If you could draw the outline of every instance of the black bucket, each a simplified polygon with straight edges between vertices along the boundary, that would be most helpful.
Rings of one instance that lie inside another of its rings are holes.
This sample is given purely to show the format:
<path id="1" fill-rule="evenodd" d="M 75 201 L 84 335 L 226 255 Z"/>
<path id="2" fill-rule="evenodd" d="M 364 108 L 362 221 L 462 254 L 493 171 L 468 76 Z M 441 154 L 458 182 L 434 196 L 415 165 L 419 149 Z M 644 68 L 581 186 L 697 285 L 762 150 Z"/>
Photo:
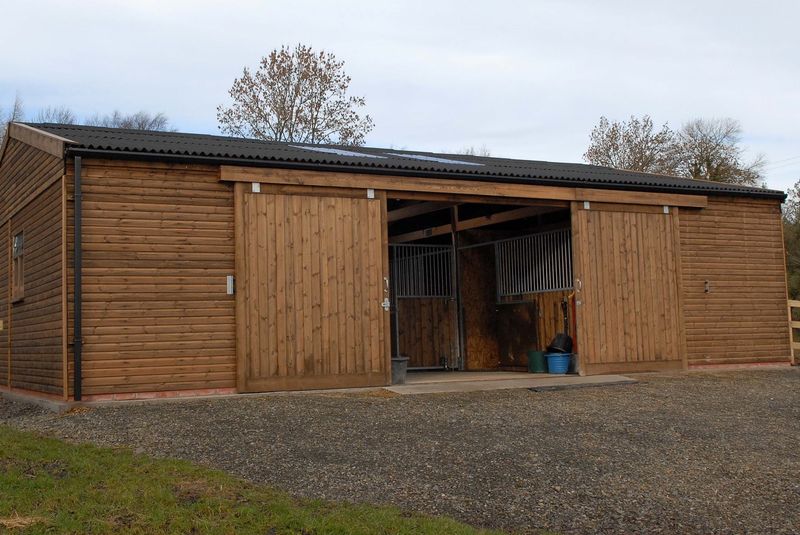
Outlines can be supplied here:
<path id="1" fill-rule="evenodd" d="M 555 353 L 571 353 L 573 346 L 573 342 L 571 337 L 565 333 L 558 333 L 547 347 L 547 351 Z"/>

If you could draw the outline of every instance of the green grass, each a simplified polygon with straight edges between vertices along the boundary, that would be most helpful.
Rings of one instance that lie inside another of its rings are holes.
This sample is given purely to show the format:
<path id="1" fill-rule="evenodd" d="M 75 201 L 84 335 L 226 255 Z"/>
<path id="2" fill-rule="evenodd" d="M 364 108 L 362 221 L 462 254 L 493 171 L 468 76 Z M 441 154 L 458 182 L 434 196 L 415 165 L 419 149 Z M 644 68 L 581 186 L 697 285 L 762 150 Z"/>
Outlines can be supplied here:
<path id="1" fill-rule="evenodd" d="M 342 504 L 311 500 L 298 500 L 269 488 L 246 483 L 222 472 L 199 467 L 183 461 L 154 459 L 123 449 L 110 449 L 84 445 L 73 445 L 57 440 L 0 426 L 0 533 L 159 533 L 236 534 L 257 533 L 261 535 L 290 533 L 305 534 L 462 534 L 485 533 L 450 519 L 408 514 L 392 507 Z"/>

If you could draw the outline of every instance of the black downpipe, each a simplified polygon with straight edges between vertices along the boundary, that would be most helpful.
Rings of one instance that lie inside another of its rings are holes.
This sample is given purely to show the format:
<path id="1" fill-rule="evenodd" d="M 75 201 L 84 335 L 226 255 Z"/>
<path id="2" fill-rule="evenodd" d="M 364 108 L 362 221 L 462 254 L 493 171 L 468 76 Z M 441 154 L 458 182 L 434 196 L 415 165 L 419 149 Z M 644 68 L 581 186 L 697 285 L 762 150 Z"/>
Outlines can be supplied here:
<path id="1" fill-rule="evenodd" d="M 82 378 L 81 363 L 82 341 L 82 255 L 81 226 L 82 218 L 81 173 L 81 156 L 74 156 L 74 271 L 74 328 L 73 345 L 74 367 L 74 383 L 73 392 L 75 401 L 81 401 L 81 390 Z"/>

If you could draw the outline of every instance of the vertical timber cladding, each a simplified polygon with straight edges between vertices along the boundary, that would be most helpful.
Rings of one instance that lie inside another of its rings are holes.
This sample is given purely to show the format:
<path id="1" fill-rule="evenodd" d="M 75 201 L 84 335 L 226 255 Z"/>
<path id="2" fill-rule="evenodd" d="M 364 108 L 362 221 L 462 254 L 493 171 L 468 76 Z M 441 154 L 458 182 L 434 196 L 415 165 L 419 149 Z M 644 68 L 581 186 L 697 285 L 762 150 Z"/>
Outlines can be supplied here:
<path id="1" fill-rule="evenodd" d="M 250 184 L 236 183 L 236 227 L 237 387 L 242 392 L 387 385 L 390 371 L 386 337 L 388 313 L 381 307 L 386 273 L 385 198 L 368 199 L 365 190 L 359 196 L 313 194 L 251 193 Z"/>
<path id="2" fill-rule="evenodd" d="M 677 208 L 670 207 L 667 214 L 662 206 L 646 206 L 626 207 L 593 203 L 587 211 L 583 203 L 573 203 L 573 237 L 575 248 L 575 277 L 580 280 L 578 297 L 578 350 L 582 372 L 587 374 L 613 372 L 651 371 L 683 368 L 685 353 L 680 301 L 680 251 Z"/>

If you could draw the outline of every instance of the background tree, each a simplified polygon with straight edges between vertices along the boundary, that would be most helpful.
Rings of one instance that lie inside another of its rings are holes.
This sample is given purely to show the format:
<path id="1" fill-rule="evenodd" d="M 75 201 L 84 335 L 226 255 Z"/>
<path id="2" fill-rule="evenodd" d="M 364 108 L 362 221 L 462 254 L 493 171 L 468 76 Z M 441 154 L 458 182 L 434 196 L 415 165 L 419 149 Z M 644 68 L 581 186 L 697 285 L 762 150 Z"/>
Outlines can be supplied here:
<path id="1" fill-rule="evenodd" d="M 583 159 L 592 164 L 622 169 L 680 176 L 690 178 L 753 186 L 763 186 L 763 157 L 759 156 L 750 162 L 744 161 L 744 150 L 741 145 L 741 127 L 738 121 L 731 119 L 696 119 L 685 123 L 679 131 L 673 132 L 666 124 L 657 132 L 649 116 L 645 115 L 640 119 L 632 115 L 629 121 L 611 122 L 603 116 L 591 132 L 589 147 Z"/>
<path id="2" fill-rule="evenodd" d="M 788 197 L 782 208 L 783 212 L 784 236 L 786 257 L 788 292 L 790 299 L 800 299 L 800 179 L 788 191 Z"/>
<path id="3" fill-rule="evenodd" d="M 664 174 L 674 174 L 676 168 L 670 154 L 675 135 L 665 123 L 660 130 L 656 130 L 651 119 L 647 114 L 639 118 L 632 115 L 628 121 L 611 122 L 605 117 L 601 117 L 599 122 L 593 129 L 590 136 L 590 145 L 583 156 L 584 160 L 592 164 L 634 171 Z"/>
<path id="4" fill-rule="evenodd" d="M 110 114 L 102 115 L 97 114 L 87 119 L 84 124 L 92 126 L 158 131 L 177 131 L 170 124 L 169 120 L 165 114 L 161 113 L 152 114 L 145 111 L 141 111 L 130 114 L 124 114 L 116 110 Z"/>
<path id="5" fill-rule="evenodd" d="M 344 63 L 336 60 L 334 55 L 325 51 L 315 52 L 309 47 L 299 44 L 293 49 L 284 46 L 262 58 L 258 69 L 253 72 L 245 67 L 242 76 L 235 80 L 229 92 L 232 101 L 229 106 L 220 105 L 217 109 L 217 117 L 221 131 L 236 136 L 270 140 L 304 143 L 334 143 L 348 145 L 362 145 L 366 135 L 373 129 L 373 122 L 369 115 L 361 115 L 359 110 L 365 106 L 365 98 L 348 95 L 351 78 L 343 71 Z"/>
<path id="6" fill-rule="evenodd" d="M 6 135 L 8 124 L 13 121 L 22 121 L 24 118 L 23 101 L 17 94 L 10 108 L 5 109 L 0 105 L 0 145 L 1 145 Z"/>
<path id="7" fill-rule="evenodd" d="M 82 124 L 97 126 L 159 131 L 175 131 L 176 129 L 171 126 L 168 117 L 163 113 L 154 114 L 144 111 L 128 114 L 116 110 L 112 113 L 103 115 L 97 114 L 84 120 Z M 38 111 L 34 122 L 45 123 L 76 124 L 80 122 L 75 113 L 69 108 L 65 106 L 48 106 Z M 22 99 L 17 95 L 12 106 L 6 109 L 0 106 L 0 144 L 5 136 L 8 123 L 12 121 L 25 121 Z"/>
<path id="8" fill-rule="evenodd" d="M 36 122 L 43 123 L 75 124 L 77 119 L 73 111 L 63 106 L 49 106 L 39 111 L 36 117 Z"/>
<path id="9" fill-rule="evenodd" d="M 468 146 L 456 151 L 456 154 L 460 154 L 473 156 L 490 157 L 491 155 L 491 150 L 485 145 L 481 145 L 480 147 Z"/>
<path id="10" fill-rule="evenodd" d="M 733 119 L 696 119 L 684 124 L 676 137 L 671 156 L 679 175 L 699 179 L 753 186 L 763 186 L 762 170 L 764 165 L 764 156 L 759 156 L 750 162 L 743 161 L 744 149 L 740 146 L 741 136 L 741 127 L 739 122 Z"/>

